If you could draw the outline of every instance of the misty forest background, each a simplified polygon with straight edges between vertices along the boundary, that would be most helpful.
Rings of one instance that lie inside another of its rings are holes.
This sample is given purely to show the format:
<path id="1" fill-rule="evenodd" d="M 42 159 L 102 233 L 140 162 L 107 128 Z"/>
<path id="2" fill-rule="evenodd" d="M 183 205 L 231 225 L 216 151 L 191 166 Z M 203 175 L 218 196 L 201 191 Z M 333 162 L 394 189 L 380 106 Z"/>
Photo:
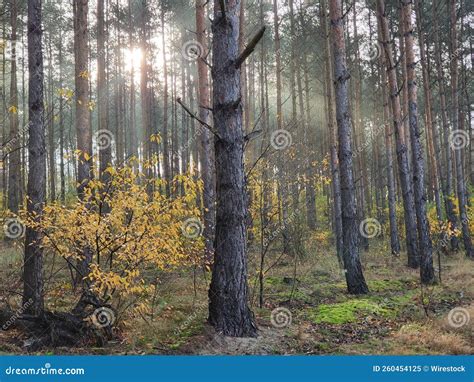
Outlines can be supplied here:
<path id="1" fill-rule="evenodd" d="M 4 0 L 0 5 L 0 214 L 0 353 L 200 354 L 474 354 L 474 208 L 473 81 L 473 3 L 465 0 L 71 0 Z"/>

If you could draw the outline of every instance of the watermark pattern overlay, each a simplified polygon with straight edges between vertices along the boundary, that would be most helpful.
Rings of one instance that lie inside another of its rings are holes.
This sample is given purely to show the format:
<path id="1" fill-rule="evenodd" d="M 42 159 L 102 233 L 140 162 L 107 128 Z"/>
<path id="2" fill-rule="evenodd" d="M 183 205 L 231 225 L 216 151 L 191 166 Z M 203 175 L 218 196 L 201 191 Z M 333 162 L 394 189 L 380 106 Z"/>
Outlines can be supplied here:
<path id="1" fill-rule="evenodd" d="M 282 150 L 287 148 L 291 146 L 292 144 L 292 136 L 290 132 L 284 129 L 279 129 L 272 132 L 271 137 L 271 145 L 274 149 L 278 150 Z"/>
<path id="2" fill-rule="evenodd" d="M 286 308 L 282 307 L 278 307 L 271 312 L 271 316 L 270 318 L 272 326 L 279 329 L 285 328 L 290 326 L 292 322 L 292 313 Z"/>
<path id="3" fill-rule="evenodd" d="M 198 305 L 196 310 L 185 319 L 174 331 L 174 336 L 178 337 L 192 325 L 197 318 L 207 310 L 207 305 L 205 304 L 201 304 L 203 305 Z"/>
<path id="4" fill-rule="evenodd" d="M 369 41 L 363 43 L 360 50 L 361 58 L 366 61 L 373 61 L 377 60 L 380 56 L 382 52 L 382 47 L 380 43 L 376 41 Z"/>
<path id="5" fill-rule="evenodd" d="M 361 236 L 362 236 L 369 239 L 372 238 L 377 237 L 381 232 L 381 226 L 380 222 L 376 219 L 372 218 L 367 218 L 362 221 L 359 225 L 359 229 Z"/>
<path id="6" fill-rule="evenodd" d="M 101 307 L 96 309 L 90 317 L 93 324 L 95 326 L 99 328 L 104 328 L 112 326 L 115 322 L 116 321 L 116 317 L 115 313 L 111 308 L 105 307 Z"/>
<path id="7" fill-rule="evenodd" d="M 22 238 L 25 234 L 25 230 L 26 230 L 25 226 L 19 219 L 15 218 L 9 218 L 4 221 L 4 223 L 3 228 L 5 236 L 10 239 L 17 239 Z"/>
<path id="8" fill-rule="evenodd" d="M 451 310 L 448 315 L 448 322 L 451 327 L 456 328 L 460 328 L 467 325 L 470 321 L 470 315 L 467 309 L 459 307 L 456 307 Z"/>
<path id="9" fill-rule="evenodd" d="M 183 223 L 181 227 L 182 232 L 185 237 L 191 239 L 195 239 L 202 235 L 203 230 L 203 226 L 200 220 L 196 218 L 187 218 Z"/>
<path id="10" fill-rule="evenodd" d="M 191 41 L 188 41 L 183 44 L 181 52 L 184 59 L 191 62 L 196 61 L 200 58 L 204 56 L 204 48 L 199 42 L 194 40 L 189 40 Z"/>
<path id="11" fill-rule="evenodd" d="M 30 122 L 29 122 L 20 128 L 16 135 L 11 138 L 8 142 L 6 142 L 4 146 L 0 148 L 0 161 L 2 160 L 14 150 L 15 146 L 24 134 L 28 133 L 30 125 Z"/>
<path id="12" fill-rule="evenodd" d="M 21 308 L 16 311 L 4 325 L 3 323 L 2 330 L 7 331 L 15 322 L 18 318 L 20 318 L 23 313 L 33 304 L 33 300 L 30 298 L 27 302 L 23 304 Z"/>
<path id="13" fill-rule="evenodd" d="M 469 134 L 467 131 L 461 130 L 456 130 L 449 133 L 449 141 L 450 145 L 453 150 L 458 150 L 463 149 L 468 147 L 470 140 Z"/>
<path id="14" fill-rule="evenodd" d="M 263 243 L 264 247 L 266 247 L 274 240 L 282 234 L 293 222 L 297 220 L 297 218 L 300 218 L 300 212 L 301 211 L 297 210 L 292 212 L 290 216 L 283 220 L 281 224 L 273 231 L 266 237 L 264 239 Z"/>
<path id="15" fill-rule="evenodd" d="M 99 130 L 95 133 L 93 138 L 96 143 L 97 148 L 99 151 L 108 149 L 112 146 L 115 140 L 114 135 L 111 131 L 103 129 L 102 129 L 100 130 Z"/>

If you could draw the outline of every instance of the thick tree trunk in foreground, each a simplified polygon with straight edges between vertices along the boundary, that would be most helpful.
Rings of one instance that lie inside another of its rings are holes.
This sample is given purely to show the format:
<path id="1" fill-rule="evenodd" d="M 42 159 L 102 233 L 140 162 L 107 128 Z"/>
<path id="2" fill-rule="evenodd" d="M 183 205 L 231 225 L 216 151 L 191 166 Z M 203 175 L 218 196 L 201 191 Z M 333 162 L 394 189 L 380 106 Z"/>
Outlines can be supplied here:
<path id="1" fill-rule="evenodd" d="M 435 277 L 434 272 L 432 254 L 432 243 L 426 205 L 427 201 L 424 182 L 424 164 L 423 147 L 421 141 L 421 133 L 418 121 L 417 94 L 417 87 L 415 75 L 415 63 L 413 29 L 411 15 L 412 9 L 411 4 L 411 0 L 402 0 L 402 29 L 404 33 L 406 61 L 409 115 L 409 122 L 412 151 L 413 173 L 413 185 L 415 197 L 415 207 L 417 218 L 417 223 L 419 242 L 420 264 L 420 269 L 421 281 L 426 284 L 432 283 Z"/>
<path id="2" fill-rule="evenodd" d="M 29 159 L 27 194 L 28 198 L 27 209 L 29 214 L 34 214 L 37 219 L 41 218 L 43 207 L 46 201 L 46 151 L 44 117 L 43 82 L 43 70 L 41 12 L 41 0 L 29 0 L 28 5 L 28 58 L 29 80 L 29 141 L 28 145 Z M 37 316 L 41 315 L 44 309 L 43 290 L 43 254 L 40 246 L 41 234 L 27 226 L 26 231 L 23 280 L 24 284 L 23 301 L 23 306 L 26 307 L 25 313 Z"/>
<path id="3" fill-rule="evenodd" d="M 204 228 L 203 233 L 206 249 L 206 261 L 211 262 L 214 254 L 215 211 L 215 179 L 214 156 L 213 137 L 207 129 L 201 126 L 200 143 L 200 151 L 201 177 L 203 181 Z M 199 116 L 202 122 L 210 124 L 210 93 L 208 72 L 208 68 L 204 60 L 208 50 L 207 47 L 205 14 L 205 0 L 198 0 L 196 6 L 196 28 L 197 42 L 201 45 L 204 57 L 198 59 L 197 63 L 198 69 L 198 92 Z"/>
<path id="4" fill-rule="evenodd" d="M 389 91 L 392 108 L 393 123 L 396 139 L 396 146 L 400 184 L 402 192 L 404 211 L 406 238 L 407 253 L 408 257 L 408 266 L 414 268 L 419 267 L 418 244 L 415 206 L 413 192 L 410 180 L 410 173 L 408 165 L 408 160 L 407 147 L 405 143 L 403 126 L 399 95 L 399 90 L 397 82 L 395 62 L 390 44 L 390 37 L 387 19 L 385 13 L 385 7 L 384 0 L 377 0 L 377 8 L 378 20 L 380 27 L 389 87 Z"/>
<path id="5" fill-rule="evenodd" d="M 216 331 L 225 335 L 241 337 L 256 337 L 256 328 L 252 313 L 248 306 L 246 227 L 245 180 L 243 155 L 244 139 L 242 124 L 242 115 L 240 69 L 234 65 L 239 53 L 238 47 L 240 0 L 228 1 L 225 12 L 220 9 L 219 0 L 215 0 L 214 7 L 213 38 L 213 94 L 214 128 L 219 136 L 215 143 L 217 198 L 215 253 L 211 283 L 209 293 L 209 323 L 215 327 Z"/>
<path id="6" fill-rule="evenodd" d="M 350 113 L 349 106 L 349 80 L 350 76 L 347 68 L 344 35 L 341 0 L 330 0 L 331 38 L 332 36 L 334 63 L 334 77 L 336 100 L 336 116 L 338 129 L 340 174 L 341 184 L 342 219 L 343 231 L 343 258 L 347 285 L 349 293 L 356 294 L 364 294 L 368 292 L 368 288 L 364 278 L 359 256 L 359 231 L 356 207 L 355 190 L 352 159 Z"/>

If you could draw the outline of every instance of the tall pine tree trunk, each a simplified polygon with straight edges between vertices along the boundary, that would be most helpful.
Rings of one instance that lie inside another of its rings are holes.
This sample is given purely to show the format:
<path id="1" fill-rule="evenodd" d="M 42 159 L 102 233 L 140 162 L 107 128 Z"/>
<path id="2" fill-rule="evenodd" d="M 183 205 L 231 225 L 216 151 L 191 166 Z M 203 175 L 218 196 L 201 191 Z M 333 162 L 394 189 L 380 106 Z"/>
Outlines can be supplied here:
<path id="1" fill-rule="evenodd" d="M 432 96 L 430 86 L 430 77 L 425 49 L 425 38 L 423 34 L 421 5 L 420 4 L 420 0 L 415 0 L 417 19 L 419 41 L 423 80 L 423 85 L 425 104 L 426 124 L 427 140 L 431 159 L 430 164 L 431 162 L 432 185 L 435 196 L 435 201 L 438 220 L 442 222 L 442 212 L 439 185 L 438 162 L 438 153 L 435 149 L 434 138 L 434 129 L 432 107 Z"/>
<path id="2" fill-rule="evenodd" d="M 453 201 L 453 165 L 451 149 L 449 138 L 449 134 L 450 128 L 448 122 L 446 99 L 446 91 L 444 79 L 445 78 L 442 66 L 442 50 L 439 33 L 438 14 L 438 10 L 436 8 L 434 18 L 434 35 L 435 45 L 434 49 L 438 83 L 440 104 L 440 109 L 443 132 L 443 142 L 445 146 L 445 166 L 444 197 L 446 214 L 452 230 L 456 228 L 457 224 Z M 457 236 L 452 235 L 450 240 L 452 249 L 456 251 L 459 247 L 459 242 Z M 442 6 L 442 1 L 440 0 L 438 4 L 438 7 Z"/>
<path id="3" fill-rule="evenodd" d="M 273 0 L 273 13 L 274 35 L 275 62 L 276 90 L 276 107 L 277 113 L 276 118 L 277 130 L 280 131 L 283 129 L 283 112 L 282 89 L 282 82 L 281 75 L 282 71 L 281 56 L 280 25 L 280 19 L 278 15 L 278 0 Z M 288 208 L 287 204 L 288 194 L 288 190 L 285 173 L 285 163 L 282 153 L 280 152 L 277 159 L 278 173 L 278 194 L 280 223 L 285 226 L 282 230 L 283 246 L 283 252 L 288 253 L 289 251 L 289 235 L 285 223 L 288 219 Z"/>
<path id="4" fill-rule="evenodd" d="M 163 168 L 164 176 L 166 183 L 166 195 L 170 198 L 171 192 L 170 184 L 171 182 L 171 162 L 169 144 L 169 131 L 168 101 L 169 94 L 168 93 L 168 66 L 166 54 L 166 47 L 164 23 L 164 18 L 165 14 L 164 5 L 162 4 L 161 16 L 162 30 L 162 46 L 163 68 L 163 135 L 162 139 L 163 143 Z"/>
<path id="5" fill-rule="evenodd" d="M 203 181 L 204 226 L 203 235 L 205 240 L 206 258 L 208 262 L 212 261 L 214 250 L 215 214 L 215 174 L 213 137 L 207 129 L 201 127 L 202 131 L 200 137 L 200 153 L 201 177 Z M 198 74 L 198 93 L 199 115 L 201 121 L 210 124 L 210 88 L 208 70 L 204 57 L 197 60 Z M 201 46 L 203 51 L 203 55 L 206 55 L 208 50 L 207 45 L 205 15 L 205 0 L 198 0 L 196 6 L 196 25 L 197 41 Z"/>
<path id="6" fill-rule="evenodd" d="M 382 76 L 381 81 L 383 104 L 383 116 L 385 128 L 385 147 L 387 171 L 387 184 L 389 211 L 390 233 L 391 250 L 393 255 L 398 255 L 400 252 L 400 245 L 398 231 L 396 212 L 396 189 L 394 171 L 392 144 L 392 137 L 393 133 L 389 121 L 390 117 L 389 102 L 387 92 L 387 75 L 385 69 L 385 58 L 383 53 L 380 58 Z M 378 35 L 380 41 L 381 39 L 381 29 L 379 23 L 378 28 Z"/>
<path id="7" fill-rule="evenodd" d="M 417 224 L 419 240 L 420 268 L 421 281 L 426 284 L 434 282 L 434 272 L 432 254 L 432 244 L 429 223 L 427 216 L 427 200 L 424 181 L 424 164 L 423 147 L 421 141 L 421 133 L 418 121 L 417 94 L 417 88 L 415 74 L 415 63 L 413 28 L 411 16 L 412 11 L 411 0 L 401 0 L 402 8 L 402 29 L 404 34 L 406 61 L 408 96 L 409 122 L 412 151 L 413 173 L 413 184 L 415 199 L 415 207 L 417 219 Z"/>
<path id="8" fill-rule="evenodd" d="M 28 5 L 28 62 L 29 82 L 28 86 L 29 118 L 29 141 L 28 145 L 29 159 L 29 165 L 27 191 L 27 209 L 29 214 L 34 214 L 36 219 L 41 219 L 43 208 L 46 201 L 46 150 L 44 116 L 43 81 L 42 24 L 41 0 L 29 0 Z M 26 232 L 23 277 L 24 288 L 23 295 L 23 305 L 27 314 L 41 315 L 44 309 L 43 288 L 43 252 L 40 244 L 41 234 L 28 226 Z"/>
<path id="9" fill-rule="evenodd" d="M 364 294 L 369 291 L 363 275 L 359 254 L 359 232 L 355 193 L 355 186 L 353 176 L 353 157 L 351 139 L 351 131 L 349 101 L 349 73 L 346 62 L 346 52 L 344 36 L 344 22 L 342 14 L 342 0 L 330 0 L 331 37 L 332 37 L 334 65 L 334 76 L 337 126 L 338 124 L 339 159 L 341 186 L 342 219 L 343 233 L 343 258 L 348 292 L 354 294 Z"/>
<path id="10" fill-rule="evenodd" d="M 105 40 L 104 6 L 104 0 L 98 0 L 97 5 L 97 84 L 98 116 L 98 128 L 99 132 L 98 137 L 105 136 L 106 132 L 110 131 L 107 118 L 107 110 L 108 98 L 106 80 Z M 112 160 L 112 148 L 110 144 L 99 145 L 99 163 L 100 161 L 99 172 L 100 178 L 104 183 L 108 183 L 110 180 L 110 174 L 105 171 L 111 164 Z"/>
<path id="11" fill-rule="evenodd" d="M 88 0 L 78 0 L 73 2 L 74 23 L 75 82 L 76 108 L 75 123 L 77 139 L 77 150 L 79 150 L 79 156 L 77 160 L 77 191 L 79 198 L 84 199 L 84 191 L 92 177 L 92 140 L 90 120 L 90 112 L 88 107 L 89 101 L 88 93 L 89 89 L 88 50 L 87 13 L 88 15 Z M 78 280 L 83 280 L 85 276 L 89 273 L 89 266 L 92 260 L 92 253 L 90 248 L 84 248 L 83 254 L 84 258 L 78 265 Z"/>
<path id="12" fill-rule="evenodd" d="M 408 161 L 407 147 L 405 143 L 405 139 L 399 95 L 399 90 L 397 82 L 395 62 L 393 58 L 393 53 L 390 44 L 390 37 L 387 19 L 385 13 L 385 7 L 384 0 L 377 0 L 377 11 L 381 34 L 386 66 L 394 128 L 396 139 L 396 147 L 400 185 L 402 192 L 404 210 L 406 241 L 408 260 L 408 266 L 414 268 L 419 267 L 417 224 L 413 191 L 411 185 Z"/>
<path id="13" fill-rule="evenodd" d="M 65 153 L 64 130 L 64 97 L 61 95 L 59 98 L 59 136 L 60 158 L 60 199 L 62 203 L 65 203 L 66 188 L 65 173 L 65 163 L 64 159 Z M 59 56 L 58 60 L 59 70 L 59 85 L 60 89 L 63 89 L 64 82 L 63 81 L 63 71 L 62 67 L 63 63 L 63 49 L 62 32 L 60 36 L 59 47 Z"/>
<path id="14" fill-rule="evenodd" d="M 130 73 L 130 102 L 129 109 L 130 107 L 129 124 L 129 132 L 128 130 L 130 144 L 129 145 L 128 156 L 134 156 L 138 157 L 138 140 L 136 128 L 136 115 L 135 106 L 136 102 L 135 77 L 134 65 L 132 62 Z M 128 38 L 129 50 L 133 49 L 134 28 L 132 14 L 132 6 L 133 0 L 128 0 L 128 22 L 129 34 Z"/>
<path id="15" fill-rule="evenodd" d="M 16 42 L 17 38 L 17 21 L 18 15 L 17 0 L 12 0 L 10 4 L 11 22 L 11 59 L 10 92 L 10 102 L 8 111 L 10 116 L 10 130 L 9 139 L 10 145 L 8 154 L 8 208 L 12 213 L 17 213 L 20 205 L 21 189 L 21 174 L 20 170 L 21 164 L 21 141 L 18 135 L 18 128 L 19 122 L 18 111 L 17 68 Z"/>
<path id="16" fill-rule="evenodd" d="M 152 133 L 151 106 L 149 84 L 149 68 L 148 64 L 150 52 L 149 53 L 148 38 L 148 22 L 149 18 L 148 11 L 148 4 L 146 0 L 142 0 L 139 11 L 140 15 L 139 19 L 141 24 L 140 27 L 140 48 L 142 52 L 142 56 L 140 64 L 140 89 L 141 115 L 143 143 L 143 149 L 142 156 L 146 163 L 151 161 L 151 137 Z M 153 169 L 150 164 L 145 171 L 148 179 L 151 179 L 153 175 Z M 153 191 L 150 185 L 147 188 L 147 192 L 150 196 Z"/>
<path id="17" fill-rule="evenodd" d="M 209 293 L 209 322 L 219 332 L 225 335 L 241 337 L 256 337 L 256 328 L 252 313 L 248 306 L 247 261 L 246 232 L 245 220 L 246 216 L 244 158 L 244 137 L 242 123 L 240 68 L 235 65 L 239 52 L 238 47 L 240 0 L 226 1 L 226 10 L 221 9 L 219 0 L 214 1 L 213 41 L 213 60 L 212 60 L 214 128 L 219 136 L 215 142 L 217 199 L 215 253 L 211 283 Z"/>
<path id="18" fill-rule="evenodd" d="M 357 26 L 356 15 L 357 17 L 356 1 L 354 0 L 353 5 L 353 22 L 355 49 L 355 61 L 356 70 L 354 70 L 355 75 L 352 82 L 355 89 L 354 94 L 355 95 L 353 104 L 354 106 L 354 132 L 355 130 L 354 142 L 360 142 L 365 146 L 366 140 L 361 111 L 362 97 L 362 74 L 361 61 L 359 49 L 359 39 L 357 31 Z M 367 215 L 370 216 L 371 212 L 371 196 L 368 177 L 367 166 L 367 150 L 364 148 L 357 153 L 356 160 L 361 180 L 359 181 L 360 205 L 361 207 L 359 213 L 360 221 L 363 221 Z M 365 236 L 361 235 L 360 239 L 365 250 L 368 250 L 369 246 L 369 240 Z M 356 148 L 357 149 L 361 146 L 358 144 Z"/>
<path id="19" fill-rule="evenodd" d="M 337 155 L 337 136 L 335 127 L 335 123 L 333 101 L 333 89 L 330 41 L 327 10 L 327 6 L 325 0 L 321 1 L 321 23 L 326 42 L 325 51 L 325 74 L 326 106 L 326 118 L 328 127 L 330 146 L 330 159 L 332 183 L 333 203 L 334 227 L 337 255 L 340 265 L 343 265 L 343 233 L 342 218 L 341 195 L 340 180 L 339 165 Z"/>
<path id="20" fill-rule="evenodd" d="M 50 195 L 50 199 L 53 203 L 56 199 L 56 176 L 55 153 L 55 117 L 54 96 L 53 73 L 53 61 L 52 37 L 53 36 L 49 35 L 48 42 L 48 58 L 49 66 L 48 70 L 49 90 L 49 103 L 48 132 L 49 160 L 49 173 Z"/>
<path id="21" fill-rule="evenodd" d="M 457 191 L 459 210 L 459 214 L 461 222 L 462 236 L 467 258 L 474 259 L 474 251 L 469 230 L 469 224 L 466 207 L 467 203 L 466 192 L 466 187 L 463 168 L 462 155 L 463 145 L 457 146 L 453 141 L 456 136 L 460 137 L 463 132 L 461 126 L 462 112 L 459 106 L 458 81 L 458 49 L 456 23 L 457 19 L 456 12 L 456 0 L 450 0 L 451 40 L 451 81 L 452 103 L 452 116 L 453 133 L 450 144 L 454 149 L 456 173 Z"/>
<path id="22" fill-rule="evenodd" d="M 313 125 L 311 117 L 309 101 L 309 91 L 310 85 L 308 64 L 306 52 L 303 57 L 304 74 L 305 82 L 304 86 L 305 90 L 306 106 L 305 141 L 310 145 L 307 162 L 305 164 L 305 173 L 306 181 L 305 185 L 306 191 L 306 206 L 307 222 L 309 230 L 315 230 L 317 225 L 316 202 L 316 191 L 314 185 L 315 178 L 314 169 L 314 164 L 316 160 L 315 155 L 315 141 L 314 137 L 316 128 L 310 128 Z"/>

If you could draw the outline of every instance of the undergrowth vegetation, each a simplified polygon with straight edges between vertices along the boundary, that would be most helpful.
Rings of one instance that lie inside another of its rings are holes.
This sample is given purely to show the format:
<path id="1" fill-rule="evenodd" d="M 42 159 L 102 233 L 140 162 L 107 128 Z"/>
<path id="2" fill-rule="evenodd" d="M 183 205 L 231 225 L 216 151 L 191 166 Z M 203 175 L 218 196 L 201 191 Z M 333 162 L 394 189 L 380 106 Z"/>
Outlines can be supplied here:
<path id="1" fill-rule="evenodd" d="M 301 259 L 285 258 L 269 271 L 264 284 L 265 301 L 261 309 L 258 305 L 258 291 L 251 284 L 252 308 L 255 312 L 260 331 L 260 338 L 246 342 L 236 339 L 229 339 L 223 343 L 212 338 L 207 325 L 207 289 L 209 274 L 200 268 L 187 267 L 166 272 L 147 270 L 146 275 L 149 280 L 156 278 L 154 293 L 149 298 L 149 310 L 143 311 L 134 309 L 123 312 L 116 327 L 117 339 L 102 349 L 92 349 L 95 353 L 142 354 L 173 354 L 178 353 L 219 354 L 258 353 L 285 354 L 471 354 L 474 350 L 472 343 L 472 323 L 456 330 L 447 323 L 447 315 L 453 307 L 462 306 L 474 314 L 474 270 L 471 263 L 460 254 L 442 255 L 443 282 L 428 288 L 419 286 L 417 270 L 407 269 L 402 258 L 392 257 L 384 251 L 384 243 L 374 241 L 369 252 L 363 255 L 371 293 L 363 297 L 352 296 L 346 293 L 343 272 L 339 271 L 336 257 L 329 248 L 313 257 Z M 64 280 L 48 284 L 48 305 L 56 310 L 68 305 L 68 283 Z M 15 288 L 15 273 L 10 271 L 21 263 L 20 253 L 11 250 L 2 259 L 1 279 L 11 283 L 9 288 Z M 292 314 L 292 324 L 283 328 L 273 328 L 270 313 L 277 307 L 286 307 Z M 2 332 L 1 352 L 20 352 L 22 337 L 6 336 Z M 90 349 L 59 349 L 53 351 L 59 353 L 89 353 Z M 11 297 L 8 302 L 14 307 L 20 304 L 20 299 Z M 251 252 L 250 267 L 254 266 L 259 257 Z M 275 261 L 279 254 L 271 253 L 270 259 Z M 297 267 L 297 276 L 293 276 L 295 259 Z M 51 260 L 48 265 L 55 267 Z"/>

